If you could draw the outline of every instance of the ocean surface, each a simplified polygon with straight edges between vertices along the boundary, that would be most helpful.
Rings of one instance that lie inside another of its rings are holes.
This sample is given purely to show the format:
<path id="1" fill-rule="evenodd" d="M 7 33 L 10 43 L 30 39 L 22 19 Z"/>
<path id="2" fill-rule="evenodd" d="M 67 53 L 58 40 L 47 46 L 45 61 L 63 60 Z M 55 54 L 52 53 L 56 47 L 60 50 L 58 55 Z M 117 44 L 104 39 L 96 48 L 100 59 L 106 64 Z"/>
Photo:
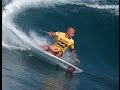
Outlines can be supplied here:
<path id="1" fill-rule="evenodd" d="M 119 80 L 119 50 L 118 52 L 119 46 L 119 15 L 119 4 L 118 0 L 103 0 L 99 1 L 93 0 L 2 0 L 2 89 L 5 90 L 118 90 L 119 88 L 118 84 Z M 47 32 L 54 31 L 58 31 L 65 32 L 68 26 L 75 28 L 76 32 L 74 37 L 75 43 L 75 47 L 77 55 L 80 60 L 79 64 L 70 59 L 70 55 L 71 55 L 69 50 L 64 54 L 62 58 L 67 61 L 73 64 L 73 63 L 79 68 L 84 71 L 81 73 L 75 74 L 71 77 L 67 75 L 65 70 L 50 64 L 48 62 L 44 62 L 44 58 L 36 56 L 32 50 L 31 45 L 35 45 L 39 46 L 48 44 L 52 44 L 55 39 L 48 36 Z"/>

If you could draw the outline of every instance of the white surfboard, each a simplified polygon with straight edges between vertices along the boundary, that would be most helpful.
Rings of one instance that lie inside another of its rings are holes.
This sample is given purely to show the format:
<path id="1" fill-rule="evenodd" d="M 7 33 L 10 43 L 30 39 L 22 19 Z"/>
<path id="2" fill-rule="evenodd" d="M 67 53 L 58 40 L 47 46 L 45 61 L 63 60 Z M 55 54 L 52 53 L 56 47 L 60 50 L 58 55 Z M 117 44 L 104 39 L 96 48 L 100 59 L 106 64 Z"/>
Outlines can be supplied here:
<path id="1" fill-rule="evenodd" d="M 48 63 L 50 63 L 54 65 L 58 65 L 62 68 L 66 70 L 69 68 L 67 67 L 72 67 L 76 70 L 73 71 L 73 73 L 80 73 L 84 71 L 71 64 L 66 61 L 51 54 L 45 51 L 40 48 L 36 47 L 35 47 L 31 49 L 33 50 L 31 51 L 33 51 L 42 58 L 44 59 L 42 60 Z"/>

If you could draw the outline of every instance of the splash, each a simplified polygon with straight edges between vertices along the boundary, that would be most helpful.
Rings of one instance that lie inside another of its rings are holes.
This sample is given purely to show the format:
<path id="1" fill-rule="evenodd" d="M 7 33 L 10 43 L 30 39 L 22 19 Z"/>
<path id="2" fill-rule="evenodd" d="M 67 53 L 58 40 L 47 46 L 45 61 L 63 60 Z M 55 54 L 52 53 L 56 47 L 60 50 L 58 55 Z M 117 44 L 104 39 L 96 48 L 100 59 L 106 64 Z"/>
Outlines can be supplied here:
<path id="1" fill-rule="evenodd" d="M 34 8 L 47 7 L 51 7 L 49 6 L 55 7 L 56 4 L 61 5 L 66 4 L 83 5 L 87 6 L 88 7 L 99 9 L 104 9 L 110 11 L 110 12 L 116 14 L 114 15 L 118 15 L 119 13 L 119 5 L 101 5 L 97 2 L 95 1 L 97 0 L 93 0 L 89 3 L 87 2 L 86 4 L 86 0 L 85 1 L 81 0 L 33 0 L 35 1 L 31 0 L 15 0 L 9 1 L 9 4 L 8 1 L 9 0 L 4 0 L 6 1 L 1 1 L 7 3 L 8 3 L 4 8 L 2 11 L 3 15 L 2 13 L 2 30 L 3 28 L 2 33 L 3 33 L 2 38 L 2 44 L 4 47 L 3 43 L 7 45 L 13 46 L 11 45 L 18 47 L 16 46 L 24 48 L 28 46 L 30 44 L 31 46 L 33 42 L 38 42 L 38 44 L 45 44 L 48 42 L 39 42 L 42 41 L 49 41 L 44 37 L 38 36 L 37 37 L 35 33 L 33 34 L 32 32 L 30 36 L 28 36 L 24 33 L 22 29 L 19 28 L 14 24 L 13 19 L 15 16 L 17 14 L 24 10 L 26 10 L 26 9 L 31 7 Z M 97 3 L 92 3 L 91 5 L 91 2 L 95 2 Z M 32 38 L 29 37 L 31 36 Z"/>

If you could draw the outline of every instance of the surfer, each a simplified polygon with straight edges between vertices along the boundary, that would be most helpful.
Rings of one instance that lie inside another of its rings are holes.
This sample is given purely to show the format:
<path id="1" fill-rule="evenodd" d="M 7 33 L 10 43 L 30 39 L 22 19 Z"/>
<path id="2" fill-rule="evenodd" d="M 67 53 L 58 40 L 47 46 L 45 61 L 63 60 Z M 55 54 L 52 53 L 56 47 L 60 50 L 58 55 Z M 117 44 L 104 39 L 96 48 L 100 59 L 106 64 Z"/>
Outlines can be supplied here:
<path id="1" fill-rule="evenodd" d="M 75 60 L 75 61 L 80 62 L 77 57 L 74 47 L 74 40 L 71 38 L 73 37 L 75 33 L 75 29 L 71 27 L 67 28 L 67 30 L 64 34 L 64 32 L 49 32 L 47 33 L 51 36 L 49 37 L 55 37 L 56 39 L 53 45 L 46 45 L 42 47 L 43 49 L 43 50 L 47 51 L 60 58 L 64 53 L 67 49 L 69 47 L 73 56 Z"/>

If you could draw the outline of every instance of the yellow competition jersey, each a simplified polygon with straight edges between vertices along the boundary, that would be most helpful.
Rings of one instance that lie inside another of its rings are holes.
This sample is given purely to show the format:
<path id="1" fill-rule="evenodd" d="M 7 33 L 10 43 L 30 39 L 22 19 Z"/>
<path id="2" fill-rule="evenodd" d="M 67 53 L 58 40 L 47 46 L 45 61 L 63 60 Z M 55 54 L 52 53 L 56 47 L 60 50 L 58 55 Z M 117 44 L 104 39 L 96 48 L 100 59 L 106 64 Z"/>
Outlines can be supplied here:
<path id="1" fill-rule="evenodd" d="M 53 46 L 59 51 L 63 51 L 63 54 L 65 52 L 68 47 L 71 47 L 69 48 L 74 49 L 74 40 L 71 38 L 70 40 L 66 35 L 66 33 L 60 32 L 56 32 L 56 40 Z"/>

